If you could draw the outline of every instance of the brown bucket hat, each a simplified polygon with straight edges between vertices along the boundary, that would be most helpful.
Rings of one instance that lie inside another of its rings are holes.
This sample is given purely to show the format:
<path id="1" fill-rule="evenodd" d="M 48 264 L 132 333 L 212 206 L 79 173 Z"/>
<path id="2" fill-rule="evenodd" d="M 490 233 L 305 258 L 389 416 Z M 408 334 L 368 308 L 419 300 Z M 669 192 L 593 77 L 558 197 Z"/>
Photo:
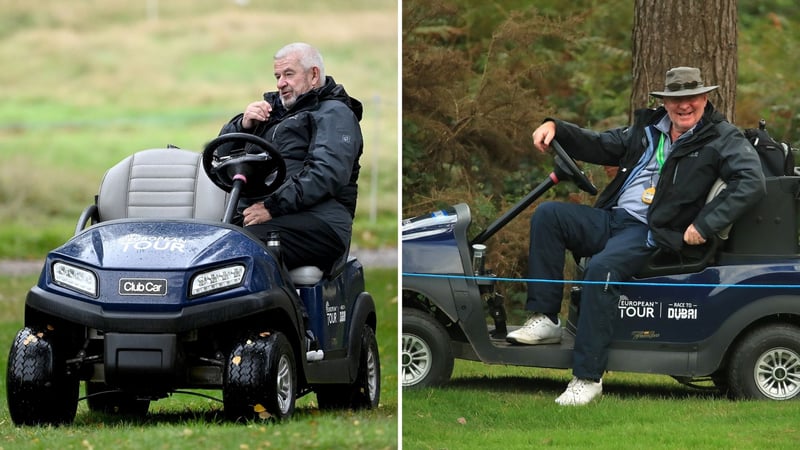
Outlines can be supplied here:
<path id="1" fill-rule="evenodd" d="M 717 85 L 711 86 L 704 86 L 701 75 L 700 69 L 691 67 L 677 67 L 669 69 L 666 74 L 664 90 L 651 92 L 650 95 L 657 98 L 691 96 L 709 92 L 717 88 Z"/>

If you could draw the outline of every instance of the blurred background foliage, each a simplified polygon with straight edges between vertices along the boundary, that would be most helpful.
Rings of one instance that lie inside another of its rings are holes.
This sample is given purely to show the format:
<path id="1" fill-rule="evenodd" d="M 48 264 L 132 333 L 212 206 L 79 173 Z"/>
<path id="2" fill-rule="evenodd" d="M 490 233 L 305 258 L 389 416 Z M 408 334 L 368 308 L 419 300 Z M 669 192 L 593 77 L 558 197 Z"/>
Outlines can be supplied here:
<path id="1" fill-rule="evenodd" d="M 395 249 L 397 245 L 398 187 L 399 3 L 395 0 L 333 0 L 312 4 L 305 2 L 288 3 L 275 0 L 44 0 L 34 3 L 23 0 L 0 0 L 0 151 L 0 258 L 41 258 L 72 235 L 79 213 L 92 201 L 105 170 L 135 151 L 172 145 L 198 151 L 219 132 L 222 125 L 265 91 L 276 89 L 271 60 L 275 51 L 289 42 L 306 41 L 318 47 L 324 56 L 327 72 L 365 106 L 361 125 L 365 143 L 352 249 Z"/>
<path id="2" fill-rule="evenodd" d="M 421 215 L 453 203 L 467 202 L 473 211 L 472 237 L 542 181 L 552 169 L 552 156 L 541 154 L 532 147 L 530 134 L 548 115 L 598 130 L 627 125 L 631 83 L 631 38 L 634 12 L 632 0 L 577 0 L 572 2 L 511 0 L 487 2 L 472 0 L 404 0 L 402 4 L 402 107 L 402 193 L 404 218 Z M 737 114 L 735 124 L 741 128 L 755 127 L 763 117 L 772 136 L 799 145 L 800 51 L 798 47 L 800 12 L 793 0 L 739 3 Z M 504 277 L 525 277 L 530 210 L 525 212 L 488 242 L 494 271 Z M 567 182 L 549 191 L 540 201 L 556 198 L 569 201 L 590 203 L 594 200 Z M 584 164 L 584 169 L 600 189 L 609 181 L 605 168 Z"/>

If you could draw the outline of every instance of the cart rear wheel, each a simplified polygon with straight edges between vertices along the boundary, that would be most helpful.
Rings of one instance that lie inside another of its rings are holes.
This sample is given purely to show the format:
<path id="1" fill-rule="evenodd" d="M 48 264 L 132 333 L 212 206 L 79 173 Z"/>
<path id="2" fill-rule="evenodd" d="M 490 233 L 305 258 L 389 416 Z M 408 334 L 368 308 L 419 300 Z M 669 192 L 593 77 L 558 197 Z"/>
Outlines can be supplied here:
<path id="1" fill-rule="evenodd" d="M 449 335 L 442 325 L 429 314 L 413 308 L 403 308 L 402 337 L 402 384 L 404 388 L 417 388 L 440 385 L 449 381 L 453 369 L 454 359 L 450 345 Z"/>
<path id="2" fill-rule="evenodd" d="M 370 326 L 365 324 L 362 328 L 361 339 L 361 349 L 359 357 L 359 366 L 356 380 L 350 385 L 321 385 L 315 388 L 320 409 L 339 409 L 343 408 L 362 409 L 373 409 L 378 407 L 380 396 L 380 362 L 377 341 L 373 330 Z"/>
<path id="3" fill-rule="evenodd" d="M 295 358 L 291 346 L 284 333 L 274 332 L 268 336 L 252 339 L 236 345 L 230 354 L 226 364 L 223 388 L 223 400 L 225 415 L 231 419 L 271 418 L 281 420 L 289 417 L 294 413 L 297 390 L 297 380 Z"/>
<path id="4" fill-rule="evenodd" d="M 789 325 L 768 325 L 750 332 L 741 342 L 732 354 L 729 372 L 729 384 L 732 396 L 736 398 L 783 400 L 797 399 L 800 392 L 800 328 Z"/>
<path id="5" fill-rule="evenodd" d="M 64 362 L 58 360 L 46 332 L 38 331 L 25 327 L 17 333 L 11 348 L 8 359 L 6 385 L 9 410 L 12 421 L 18 425 L 50 424 L 55 425 L 73 423 L 77 408 L 79 384 L 78 378 L 67 372 Z"/>

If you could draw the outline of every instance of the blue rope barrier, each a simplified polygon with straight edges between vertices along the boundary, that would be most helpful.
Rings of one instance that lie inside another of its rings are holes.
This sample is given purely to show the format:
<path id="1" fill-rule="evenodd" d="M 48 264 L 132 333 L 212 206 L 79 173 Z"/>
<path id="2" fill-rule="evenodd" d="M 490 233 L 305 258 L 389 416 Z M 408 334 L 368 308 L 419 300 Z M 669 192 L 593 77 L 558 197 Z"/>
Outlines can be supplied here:
<path id="1" fill-rule="evenodd" d="M 606 285 L 606 281 L 564 280 L 513 278 L 474 276 L 413 273 L 402 272 L 402 276 L 430 278 L 463 279 L 488 280 L 514 282 L 537 283 L 578 284 L 588 285 L 593 284 L 599 284 Z M 794 289 L 800 287 L 800 285 L 758 284 L 726 284 L 704 283 L 662 283 L 658 282 L 616 281 L 607 284 L 634 286 L 653 286 L 698 287 L 715 288 L 719 287 L 730 288 L 770 288 L 775 289 L 779 288 L 790 289 Z"/>

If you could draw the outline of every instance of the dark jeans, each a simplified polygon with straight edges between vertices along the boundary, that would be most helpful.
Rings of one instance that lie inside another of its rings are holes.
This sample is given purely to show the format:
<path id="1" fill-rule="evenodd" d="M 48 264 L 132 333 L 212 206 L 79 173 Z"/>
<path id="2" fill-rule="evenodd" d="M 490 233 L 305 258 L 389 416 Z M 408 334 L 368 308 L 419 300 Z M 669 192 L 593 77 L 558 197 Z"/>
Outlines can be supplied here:
<path id="1" fill-rule="evenodd" d="M 298 267 L 310 265 L 318 267 L 324 271 L 330 270 L 335 262 L 342 256 L 346 248 L 329 225 L 308 211 L 284 216 L 275 217 L 265 223 L 247 226 L 246 230 L 254 234 L 265 243 L 271 231 L 278 231 L 280 236 L 282 258 L 288 270 Z"/>
<path id="2" fill-rule="evenodd" d="M 648 227 L 621 209 L 609 211 L 582 205 L 559 202 L 547 202 L 537 207 L 531 221 L 528 277 L 533 279 L 562 280 L 566 249 L 580 256 L 592 256 L 584 272 L 584 281 L 603 282 L 599 284 L 590 283 L 582 286 L 580 313 L 573 357 L 573 373 L 577 378 L 600 379 L 607 365 L 609 347 L 613 333 L 613 323 L 620 293 L 619 285 L 612 284 L 617 281 L 627 281 L 641 268 L 654 250 L 646 245 Z M 555 314 L 560 311 L 563 291 L 563 283 L 529 283 L 526 310 L 547 314 Z"/>

